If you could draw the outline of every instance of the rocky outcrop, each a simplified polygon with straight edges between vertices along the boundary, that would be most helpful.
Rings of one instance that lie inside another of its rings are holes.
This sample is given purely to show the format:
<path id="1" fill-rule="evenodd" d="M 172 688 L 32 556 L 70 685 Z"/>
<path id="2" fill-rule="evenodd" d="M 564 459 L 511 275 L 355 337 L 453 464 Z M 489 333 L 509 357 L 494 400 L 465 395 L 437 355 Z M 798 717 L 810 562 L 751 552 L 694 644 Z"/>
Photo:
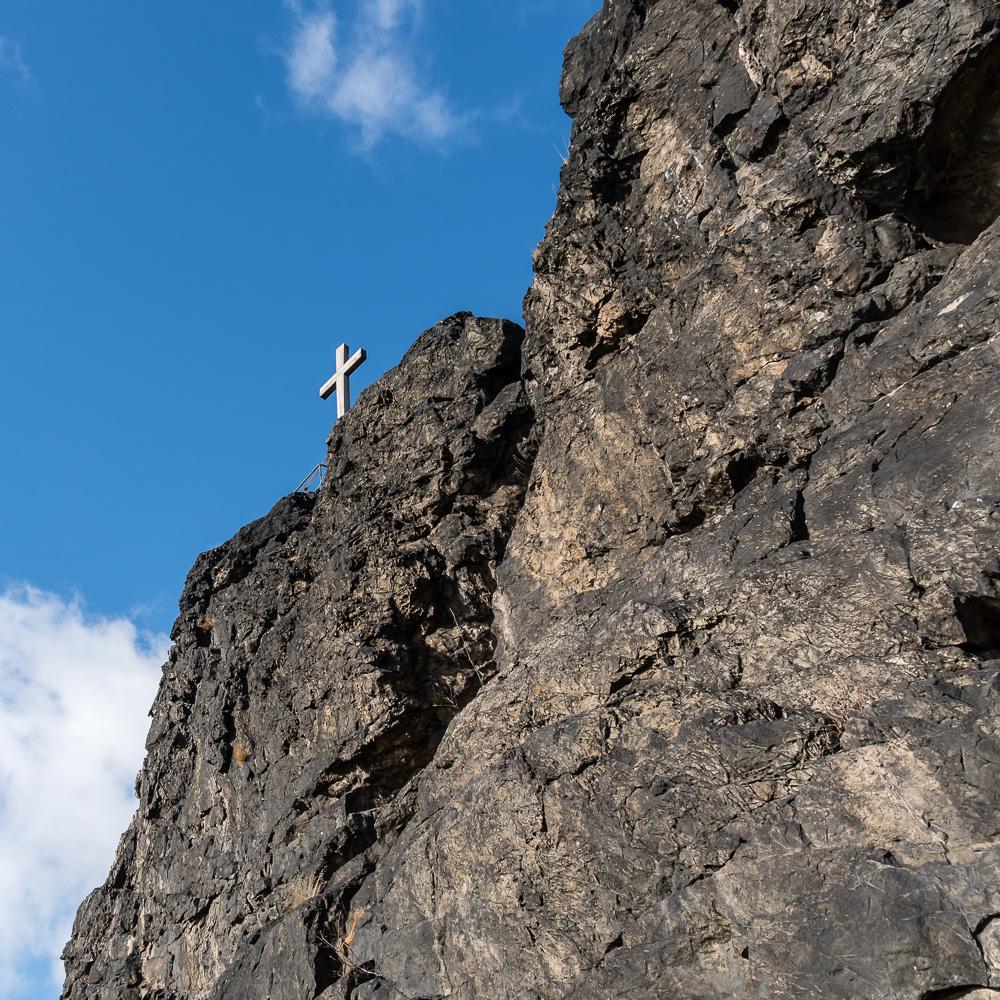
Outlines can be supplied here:
<path id="1" fill-rule="evenodd" d="M 331 434 L 329 482 L 319 494 L 296 494 L 194 565 L 184 595 L 137 789 L 141 804 L 107 883 L 84 902 L 68 949 L 66 999 L 565 998 L 981 997 L 1000 994 L 1000 614 L 997 276 L 1000 269 L 1000 6 L 987 0 L 722 0 L 609 0 L 567 49 L 561 99 L 575 121 L 571 151 L 520 327 L 459 314 L 423 334 L 396 370 L 368 389 Z"/>
<path id="2" fill-rule="evenodd" d="M 254 941 L 266 949 L 277 934 L 297 933 L 309 899 L 335 875 L 364 870 L 368 851 L 408 818 L 402 788 L 432 758 L 449 722 L 494 673 L 491 593 L 529 472 L 531 412 L 518 377 L 522 328 L 504 321 L 476 319 L 466 314 L 453 317 L 423 334 L 399 366 L 367 391 L 329 437 L 329 490 L 291 495 L 225 545 L 199 557 L 187 580 L 147 743 L 148 755 L 137 783 L 139 806 L 107 884 L 84 902 L 68 952 L 68 997 L 200 997 L 239 974 L 232 962 Z M 297 995 L 306 975 L 295 963 L 273 974 Z M 260 991 L 220 993 L 231 996 L 269 995 L 269 974 L 262 974 Z M 322 976 L 323 961 L 312 957 L 307 975 Z"/>

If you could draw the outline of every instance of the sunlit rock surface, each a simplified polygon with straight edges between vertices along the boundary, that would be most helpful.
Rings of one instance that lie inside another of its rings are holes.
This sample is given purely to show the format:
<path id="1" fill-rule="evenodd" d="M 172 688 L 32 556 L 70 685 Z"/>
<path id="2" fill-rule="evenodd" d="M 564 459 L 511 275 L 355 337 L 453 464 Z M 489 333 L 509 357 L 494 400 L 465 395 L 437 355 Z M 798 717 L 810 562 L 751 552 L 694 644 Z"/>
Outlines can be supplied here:
<path id="1" fill-rule="evenodd" d="M 421 335 L 399 367 L 369 388 L 331 434 L 328 483 L 319 494 L 296 494 L 196 563 L 185 590 L 138 784 L 140 804 L 108 881 L 83 903 L 66 956 L 70 1000 L 297 1000 L 773 998 L 982 998 L 1000 993 L 1000 522 L 1000 367 L 997 293 L 1000 247 L 1000 6 L 992 2 L 609 0 L 567 49 L 561 99 L 574 120 L 572 147 L 520 326 L 458 314 Z"/>

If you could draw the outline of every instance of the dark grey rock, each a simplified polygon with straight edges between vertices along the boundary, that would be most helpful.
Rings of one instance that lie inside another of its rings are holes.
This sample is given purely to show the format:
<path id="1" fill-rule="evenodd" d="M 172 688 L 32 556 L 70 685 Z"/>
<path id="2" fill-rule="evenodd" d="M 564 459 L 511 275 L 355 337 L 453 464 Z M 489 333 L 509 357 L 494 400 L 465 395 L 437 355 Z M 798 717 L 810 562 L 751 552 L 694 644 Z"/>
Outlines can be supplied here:
<path id="1" fill-rule="evenodd" d="M 459 314 L 422 335 L 400 366 L 366 391 L 330 437 L 330 481 L 320 494 L 295 495 L 195 564 L 185 591 L 139 782 L 140 807 L 106 884 L 83 903 L 67 953 L 66 1000 L 293 998 L 524 1000 L 689 997 L 980 998 L 1000 992 L 1000 489 L 998 272 L 1000 6 L 984 0 L 766 0 L 609 0 L 567 49 L 561 97 L 575 124 L 556 211 L 535 257 L 536 279 L 525 300 L 526 327 Z"/>

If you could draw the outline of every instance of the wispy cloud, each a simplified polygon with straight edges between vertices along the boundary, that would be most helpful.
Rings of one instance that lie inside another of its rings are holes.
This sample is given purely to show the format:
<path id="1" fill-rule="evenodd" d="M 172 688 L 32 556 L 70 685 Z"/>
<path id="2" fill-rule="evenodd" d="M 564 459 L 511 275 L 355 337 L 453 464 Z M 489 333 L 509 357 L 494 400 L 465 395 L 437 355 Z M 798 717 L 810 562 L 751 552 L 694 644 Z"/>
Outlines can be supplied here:
<path id="1" fill-rule="evenodd" d="M 14 994 L 18 969 L 32 959 L 52 958 L 55 978 L 62 978 L 55 961 L 69 935 L 73 913 L 87 892 L 105 880 L 119 838 L 134 811 L 133 782 L 142 759 L 149 710 L 168 643 L 165 636 L 142 637 L 130 620 L 88 617 L 78 604 L 27 587 L 0 592 L 0 886 L 0 996 Z"/>
<path id="2" fill-rule="evenodd" d="M 24 86 L 31 85 L 33 78 L 29 68 L 22 58 L 20 45 L 0 35 L 0 68 L 14 74 Z"/>
<path id="3" fill-rule="evenodd" d="M 345 24 L 338 20 L 326 0 L 283 0 L 296 19 L 285 57 L 289 87 L 305 107 L 359 127 L 362 146 L 368 149 L 389 133 L 432 144 L 441 143 L 460 127 L 464 119 L 451 108 L 444 94 L 421 81 L 415 66 L 414 30 L 421 14 L 421 0 L 359 0 L 353 20 Z"/>

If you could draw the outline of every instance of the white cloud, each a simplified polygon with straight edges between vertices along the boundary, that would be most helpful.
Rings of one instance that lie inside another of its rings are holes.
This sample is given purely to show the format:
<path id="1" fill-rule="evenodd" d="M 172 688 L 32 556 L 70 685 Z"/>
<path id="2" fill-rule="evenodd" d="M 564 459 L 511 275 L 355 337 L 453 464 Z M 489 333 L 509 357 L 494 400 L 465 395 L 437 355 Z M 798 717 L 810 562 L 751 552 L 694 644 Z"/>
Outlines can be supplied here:
<path id="1" fill-rule="evenodd" d="M 335 85 L 335 71 L 337 60 L 334 46 L 335 18 L 331 12 L 306 17 L 302 15 L 292 48 L 287 60 L 290 86 L 295 93 L 306 99 L 320 98 Z"/>
<path id="2" fill-rule="evenodd" d="M 348 25 L 341 24 L 323 0 L 308 8 L 301 0 L 284 0 L 296 19 L 292 39 L 285 56 L 289 88 L 306 107 L 359 127 L 363 147 L 369 148 L 389 132 L 432 144 L 440 142 L 457 131 L 463 120 L 452 111 L 443 93 L 428 88 L 419 80 L 414 63 L 411 27 L 421 12 L 421 0 L 360 0 L 355 17 Z"/>
<path id="3" fill-rule="evenodd" d="M 31 84 L 33 79 L 30 70 L 23 60 L 20 45 L 11 41 L 3 36 L 0 36 L 0 67 L 14 73 L 20 80 L 22 84 L 27 85 Z"/>
<path id="4" fill-rule="evenodd" d="M 383 30 L 390 30 L 396 28 L 400 23 L 404 14 L 408 9 L 418 15 L 422 6 L 421 0 L 373 0 L 370 12 L 377 26 Z"/>
<path id="5" fill-rule="evenodd" d="M 85 895 L 106 878 L 120 837 L 134 812 L 133 782 L 142 760 L 149 711 L 169 641 L 163 636 L 140 636 L 131 620 L 88 617 L 78 604 L 26 587 L 0 592 L 0 886 L 0 996 L 14 993 L 18 969 L 32 959 L 52 957 L 54 978 L 61 979 L 61 968 L 54 963 L 69 936 L 73 914 Z"/>

